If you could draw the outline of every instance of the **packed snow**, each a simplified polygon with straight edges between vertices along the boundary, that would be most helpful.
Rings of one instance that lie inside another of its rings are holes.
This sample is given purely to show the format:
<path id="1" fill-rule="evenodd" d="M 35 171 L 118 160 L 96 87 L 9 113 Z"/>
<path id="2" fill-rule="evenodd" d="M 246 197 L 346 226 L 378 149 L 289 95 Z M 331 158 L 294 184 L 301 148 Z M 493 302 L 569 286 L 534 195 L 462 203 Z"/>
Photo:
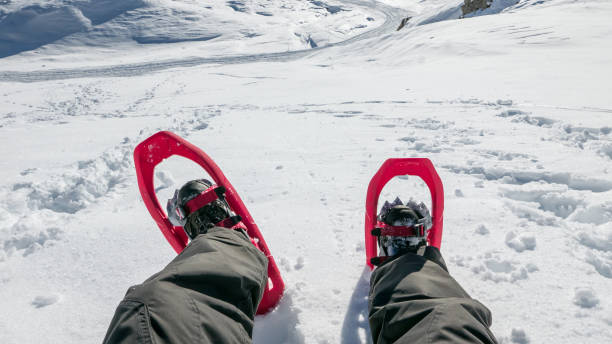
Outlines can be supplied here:
<path id="1" fill-rule="evenodd" d="M 383 1 L 355 0 L 234 0 L 230 1 L 162 0 L 0 0 L 0 180 L 0 343 L 100 343 L 114 311 L 128 287 L 162 269 L 175 255 L 150 217 L 139 195 L 132 158 L 134 146 L 159 130 L 172 130 L 203 149 L 220 165 L 246 203 L 264 235 L 286 282 L 286 294 L 276 310 L 256 319 L 254 343 L 368 343 L 367 300 L 369 278 L 363 239 L 365 196 L 368 182 L 385 159 L 395 157 L 427 157 L 435 164 L 446 189 L 442 251 L 452 274 L 466 290 L 493 310 L 493 331 L 503 343 L 612 343 L 612 65 L 612 2 L 604 0 L 494 0 L 490 8 L 461 17 L 461 0 Z M 158 198 L 165 200 L 188 179 L 204 177 L 203 171 L 185 160 L 171 157 L 155 170 Z M 401 177 L 386 186 L 380 200 L 406 199 L 431 202 L 425 185 L 414 177 Z"/>

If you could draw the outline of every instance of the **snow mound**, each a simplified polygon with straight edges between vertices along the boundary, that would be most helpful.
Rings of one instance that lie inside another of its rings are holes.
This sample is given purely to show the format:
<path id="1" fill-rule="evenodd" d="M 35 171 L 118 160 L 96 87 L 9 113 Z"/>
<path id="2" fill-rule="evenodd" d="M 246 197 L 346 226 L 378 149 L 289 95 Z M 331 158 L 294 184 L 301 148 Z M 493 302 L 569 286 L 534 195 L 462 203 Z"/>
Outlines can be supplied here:
<path id="1" fill-rule="evenodd" d="M 119 184 L 124 183 L 132 173 L 131 144 L 129 140 L 125 141 L 94 159 L 80 161 L 66 168 L 60 173 L 51 173 L 46 175 L 42 172 L 27 173 L 23 177 L 24 181 L 13 184 L 11 188 L 5 188 L 1 191 L 4 195 L 1 205 L 4 210 L 0 217 L 0 231 L 4 240 L 0 249 L 10 256 L 17 251 L 26 256 L 63 238 L 64 234 L 62 228 L 67 218 L 76 213 L 83 210 L 100 199 L 111 195 L 115 192 Z"/>
<path id="2" fill-rule="evenodd" d="M 600 302 L 595 293 L 592 289 L 584 288 L 580 288 L 575 291 L 574 303 L 582 308 L 593 308 L 597 306 Z"/>
<path id="3" fill-rule="evenodd" d="M 589 224 L 600 225 L 612 222 L 612 202 L 608 201 L 603 203 L 597 204 L 592 204 L 577 210 L 571 218 L 571 220 L 583 223 Z"/>
<path id="4" fill-rule="evenodd" d="M 612 254 L 609 252 L 605 254 L 598 255 L 594 252 L 587 252 L 586 261 L 591 264 L 600 275 L 607 278 L 612 279 Z"/>
<path id="5" fill-rule="evenodd" d="M 539 270 L 537 266 L 531 263 L 523 264 L 517 261 L 502 258 L 500 254 L 492 252 L 488 252 L 481 256 L 477 257 L 479 260 L 475 260 L 471 257 L 455 256 L 450 259 L 455 264 L 462 267 L 469 268 L 474 275 L 479 277 L 484 281 L 490 281 L 496 283 L 507 283 L 512 284 L 522 280 L 527 280 L 530 274 Z"/>
<path id="6" fill-rule="evenodd" d="M 86 51 L 92 47 L 117 48 L 118 45 L 150 44 L 165 44 L 185 42 L 201 42 L 219 39 L 223 42 L 249 40 L 269 45 L 275 42 L 281 43 L 284 48 L 312 48 L 358 34 L 367 28 L 379 25 L 373 19 L 377 16 L 358 8 L 355 4 L 337 5 L 333 2 L 314 1 L 306 2 L 291 0 L 280 3 L 261 0 L 204 3 L 188 0 L 29 0 L 25 2 L 0 4 L 0 58 L 43 47 L 53 43 L 58 44 L 43 51 L 52 54 L 66 54 L 66 48 L 77 51 Z M 240 44 L 232 47 L 221 45 L 215 49 L 236 49 L 245 46 Z M 278 30 L 269 30 L 275 26 Z"/>
<path id="7" fill-rule="evenodd" d="M 106 22 L 127 11 L 146 5 L 142 0 L 126 0 L 118 1 L 114 0 L 88 1 L 68 1 L 34 4 L 17 9 L 0 17 L 0 58 L 15 54 L 27 50 L 31 50 L 52 42 L 74 33 L 88 31 L 94 26 Z"/>
<path id="8" fill-rule="evenodd" d="M 21 194 L 25 194 L 24 202 L 30 209 L 35 210 L 47 209 L 55 212 L 73 214 L 83 209 L 100 197 L 106 196 L 115 186 L 126 179 L 125 173 L 131 166 L 131 151 L 127 145 L 124 149 L 109 151 L 99 158 L 85 161 L 78 162 L 72 170 L 66 172 L 61 175 L 53 176 L 41 183 L 29 183 L 17 184 L 13 187 L 13 191 L 17 191 Z"/>
<path id="9" fill-rule="evenodd" d="M 518 252 L 522 252 L 526 250 L 535 250 L 536 246 L 536 240 L 535 235 L 522 233 L 519 235 L 512 231 L 507 233 L 506 240 L 506 244 L 513 249 Z"/>

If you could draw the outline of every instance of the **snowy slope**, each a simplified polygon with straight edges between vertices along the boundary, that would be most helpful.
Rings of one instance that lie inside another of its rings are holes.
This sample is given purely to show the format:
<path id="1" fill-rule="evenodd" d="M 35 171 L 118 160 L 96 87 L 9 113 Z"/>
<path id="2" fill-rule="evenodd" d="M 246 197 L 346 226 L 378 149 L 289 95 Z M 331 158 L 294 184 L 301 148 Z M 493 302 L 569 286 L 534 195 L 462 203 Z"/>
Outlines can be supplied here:
<path id="1" fill-rule="evenodd" d="M 179 1 L 163 0 L 56 0 L 52 1 L 30 0 L 0 5 L 0 58 L 22 52 L 22 58 L 9 58 L 13 70 L 26 55 L 29 59 L 22 68 L 29 71 L 32 67 L 47 69 L 59 66 L 74 66 L 75 62 L 89 65 L 134 62 L 191 57 L 214 56 L 225 56 L 233 54 L 292 51 L 317 47 L 344 40 L 381 25 L 385 18 L 379 11 L 358 6 L 359 1 L 336 2 L 286 0 L 281 1 L 249 0 L 214 1 L 183 0 Z"/>
<path id="2" fill-rule="evenodd" d="M 603 343 L 612 341 L 612 102 L 610 95 L 612 72 L 612 4 L 608 1 L 495 1 L 491 10 L 458 20 L 456 0 L 315 2 L 287 1 L 240 1 L 248 10 L 239 12 L 224 2 L 144 1 L 128 9 L 126 1 L 106 1 L 105 9 L 116 8 L 111 19 L 95 24 L 98 12 L 83 9 L 97 2 L 65 1 L 7 2 L 0 17 L 0 49 L 20 51 L 0 59 L 0 146 L 4 155 L 0 168 L 0 343 L 100 343 L 116 306 L 127 288 L 162 268 L 175 255 L 150 218 L 138 194 L 131 155 L 136 144 L 158 130 L 172 130 L 207 151 L 223 169 L 245 201 L 266 238 L 287 283 L 286 295 L 277 311 L 256 320 L 255 343 L 367 343 L 367 297 L 369 272 L 364 267 L 363 214 L 367 184 L 384 159 L 392 157 L 429 157 L 436 165 L 446 188 L 445 227 L 442 249 L 451 271 L 469 293 L 493 310 L 493 331 L 504 343 Z M 56 9 L 45 13 L 82 13 L 86 28 L 69 34 L 36 15 L 31 24 L 6 19 L 28 6 Z M 159 199 L 165 199 L 186 180 L 201 176 L 201 171 L 179 159 L 171 159 L 158 168 Z M 412 178 L 394 180 L 380 196 L 428 199 L 423 185 Z M 48 41 L 32 51 L 14 43 L 44 37 Z M 300 32 L 328 39 L 314 49 Z M 166 37 L 163 41 L 140 43 L 135 37 Z M 187 25 L 183 10 L 193 12 L 197 24 Z M 406 27 L 395 32 L 401 18 L 412 16 Z M 214 33 L 222 35 L 210 40 L 189 40 Z M 249 38 L 239 31 L 246 28 L 261 35 Z"/>

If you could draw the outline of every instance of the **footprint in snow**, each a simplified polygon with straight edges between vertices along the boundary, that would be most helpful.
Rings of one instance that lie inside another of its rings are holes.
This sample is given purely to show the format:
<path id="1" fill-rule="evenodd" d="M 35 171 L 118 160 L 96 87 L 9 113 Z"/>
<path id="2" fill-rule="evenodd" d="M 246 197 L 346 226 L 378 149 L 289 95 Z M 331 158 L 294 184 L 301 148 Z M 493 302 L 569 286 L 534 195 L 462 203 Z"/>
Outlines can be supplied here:
<path id="1" fill-rule="evenodd" d="M 299 270 L 303 268 L 304 266 L 304 258 L 302 257 L 298 257 L 297 260 L 296 264 L 294 266 L 295 270 Z"/>
<path id="2" fill-rule="evenodd" d="M 40 308 L 48 306 L 58 302 L 60 300 L 60 296 L 58 295 L 48 295 L 46 296 L 36 296 L 34 300 L 30 303 L 36 308 Z"/>
<path id="3" fill-rule="evenodd" d="M 575 292 L 573 303 L 577 305 L 582 308 L 594 308 L 599 304 L 600 300 L 592 289 L 588 288 L 578 288 Z"/>
<path id="4" fill-rule="evenodd" d="M 517 252 L 522 252 L 526 250 L 535 250 L 536 246 L 536 240 L 535 235 L 522 233 L 523 234 L 518 235 L 513 231 L 509 231 L 506 236 L 505 242 L 507 246 L 513 249 Z"/>
<path id="5" fill-rule="evenodd" d="M 155 178 L 156 178 L 158 182 L 158 186 L 155 188 L 155 192 L 159 192 L 160 190 L 168 188 L 174 185 L 175 184 L 175 180 L 171 174 L 169 172 L 161 170 L 162 171 L 157 171 L 155 174 Z"/>
<path id="6" fill-rule="evenodd" d="M 478 226 L 475 231 L 476 233 L 482 235 L 486 235 L 490 233 L 489 229 L 483 224 L 482 224 Z"/>
<path id="7" fill-rule="evenodd" d="M 291 264 L 287 258 L 281 257 L 279 261 L 280 265 L 284 270 L 288 272 L 292 270 Z"/>
<path id="8" fill-rule="evenodd" d="M 477 261 L 474 264 L 468 260 L 455 257 L 454 262 L 458 265 L 470 268 L 473 273 L 480 276 L 485 281 L 489 280 L 496 283 L 505 282 L 514 283 L 518 281 L 528 279 L 530 273 L 538 271 L 538 267 L 531 263 L 524 265 L 517 262 L 501 258 L 499 255 L 490 252 L 483 255 L 485 257 L 479 256 Z"/>
<path id="9" fill-rule="evenodd" d="M 513 328 L 511 332 L 511 342 L 513 343 L 522 344 L 526 344 L 530 342 L 525 331 L 523 329 L 519 329 Z"/>

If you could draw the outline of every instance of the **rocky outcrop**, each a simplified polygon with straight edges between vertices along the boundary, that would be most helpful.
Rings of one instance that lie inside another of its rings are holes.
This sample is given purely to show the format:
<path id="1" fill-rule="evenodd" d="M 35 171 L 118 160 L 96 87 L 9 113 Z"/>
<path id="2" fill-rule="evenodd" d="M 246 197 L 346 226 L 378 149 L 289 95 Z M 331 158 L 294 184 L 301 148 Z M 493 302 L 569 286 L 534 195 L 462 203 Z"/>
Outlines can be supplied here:
<path id="1" fill-rule="evenodd" d="M 470 13 L 480 10 L 485 10 L 483 9 L 489 8 L 493 0 L 464 0 L 464 5 L 461 6 L 463 16 Z"/>
<path id="2" fill-rule="evenodd" d="M 397 31 L 401 30 L 408 22 L 412 17 L 406 17 L 401 20 L 400 24 L 396 30 Z"/>

